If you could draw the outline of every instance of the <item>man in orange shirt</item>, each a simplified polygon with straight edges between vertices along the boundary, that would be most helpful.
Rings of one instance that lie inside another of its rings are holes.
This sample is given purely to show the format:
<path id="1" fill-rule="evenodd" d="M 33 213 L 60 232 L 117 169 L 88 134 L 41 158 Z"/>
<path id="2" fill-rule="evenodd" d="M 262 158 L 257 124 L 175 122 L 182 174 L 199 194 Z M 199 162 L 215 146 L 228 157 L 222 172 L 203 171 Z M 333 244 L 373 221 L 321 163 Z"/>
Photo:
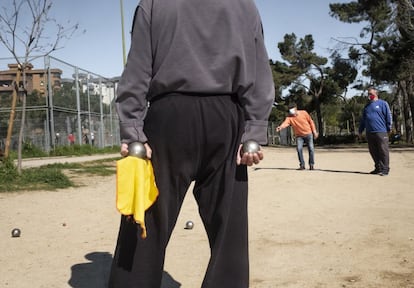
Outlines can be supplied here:
<path id="1" fill-rule="evenodd" d="M 303 146 L 305 142 L 308 146 L 309 158 L 309 169 L 312 170 L 314 169 L 314 146 L 313 139 L 318 139 L 318 133 L 315 126 L 314 122 L 308 112 L 304 110 L 297 110 L 297 104 L 293 103 L 288 106 L 289 110 L 289 114 L 280 126 L 277 127 L 276 130 L 278 132 L 287 127 L 292 126 L 295 134 L 297 146 L 297 150 L 299 161 L 300 166 L 298 170 L 305 170 L 305 164 L 303 156 Z"/>

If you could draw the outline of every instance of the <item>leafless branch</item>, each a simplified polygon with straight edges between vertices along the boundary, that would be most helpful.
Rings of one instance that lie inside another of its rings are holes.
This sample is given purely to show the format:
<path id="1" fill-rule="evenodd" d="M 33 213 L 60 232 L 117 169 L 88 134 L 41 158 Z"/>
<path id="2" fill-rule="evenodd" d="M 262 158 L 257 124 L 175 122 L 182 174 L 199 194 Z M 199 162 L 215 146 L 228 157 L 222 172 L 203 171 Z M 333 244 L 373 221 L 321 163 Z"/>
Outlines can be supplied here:
<path id="1" fill-rule="evenodd" d="M 79 28 L 77 24 L 66 27 L 56 21 L 56 19 L 50 18 L 49 15 L 53 5 L 52 0 L 12 0 L 12 5 L 3 8 L 0 12 L 0 42 L 13 56 L 19 62 L 17 55 L 22 53 L 26 61 L 34 54 L 48 55 L 54 51 L 62 48 L 63 40 L 69 40 Z"/>

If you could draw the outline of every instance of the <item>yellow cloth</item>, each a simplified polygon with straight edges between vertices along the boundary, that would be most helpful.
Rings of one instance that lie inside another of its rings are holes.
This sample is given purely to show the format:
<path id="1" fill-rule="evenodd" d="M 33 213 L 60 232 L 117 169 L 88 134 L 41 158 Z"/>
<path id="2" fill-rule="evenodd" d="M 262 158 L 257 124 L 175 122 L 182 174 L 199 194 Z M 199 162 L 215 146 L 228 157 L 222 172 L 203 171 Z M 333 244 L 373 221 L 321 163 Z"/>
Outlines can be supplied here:
<path id="1" fill-rule="evenodd" d="M 116 205 L 119 212 L 124 215 L 133 217 L 136 223 L 140 224 L 142 231 L 141 238 L 146 238 L 145 216 L 145 212 L 156 200 L 159 193 L 156 184 L 151 161 L 131 156 L 127 157 L 117 161 L 117 174 Z"/>

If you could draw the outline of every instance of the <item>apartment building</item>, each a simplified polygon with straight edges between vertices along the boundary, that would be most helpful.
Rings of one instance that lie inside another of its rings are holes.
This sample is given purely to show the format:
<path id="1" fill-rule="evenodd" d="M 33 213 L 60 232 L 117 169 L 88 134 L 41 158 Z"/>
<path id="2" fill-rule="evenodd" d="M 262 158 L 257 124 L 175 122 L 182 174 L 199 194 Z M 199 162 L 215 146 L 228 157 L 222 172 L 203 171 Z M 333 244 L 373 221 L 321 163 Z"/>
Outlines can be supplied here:
<path id="1" fill-rule="evenodd" d="M 26 84 L 27 90 L 29 94 L 36 90 L 40 93 L 40 95 L 46 96 L 47 88 L 47 74 L 46 76 L 47 71 L 44 69 L 33 69 L 33 64 L 28 64 L 26 71 Z M 18 71 L 18 64 L 8 64 L 8 70 L 0 70 L 0 95 L 10 95 L 13 91 L 13 83 L 16 79 Z M 57 88 L 61 87 L 61 80 L 62 70 L 58 69 L 51 69 L 50 72 L 51 78 L 52 88 Z M 20 82 L 23 81 L 22 77 L 21 75 Z"/>

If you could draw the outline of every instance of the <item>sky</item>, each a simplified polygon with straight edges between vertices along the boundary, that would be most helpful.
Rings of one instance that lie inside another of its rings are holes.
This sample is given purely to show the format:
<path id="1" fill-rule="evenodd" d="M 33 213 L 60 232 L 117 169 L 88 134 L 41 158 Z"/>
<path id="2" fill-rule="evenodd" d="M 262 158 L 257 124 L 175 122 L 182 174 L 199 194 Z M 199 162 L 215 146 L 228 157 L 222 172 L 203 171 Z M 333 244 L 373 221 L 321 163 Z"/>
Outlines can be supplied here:
<path id="1" fill-rule="evenodd" d="M 123 69 L 122 26 L 120 0 L 105 1 L 97 0 L 73 0 L 69 1 L 54 1 L 50 15 L 63 25 L 68 26 L 78 23 L 80 28 L 59 50 L 52 52 L 52 56 L 73 65 L 108 78 L 121 75 Z M 270 58 L 276 60 L 280 60 L 277 44 L 282 41 L 285 34 L 290 33 L 295 33 L 297 37 L 301 38 L 308 34 L 312 34 L 315 41 L 315 52 L 326 57 L 330 55 L 328 48 L 334 48 L 337 43 L 331 38 L 357 37 L 361 31 L 362 25 L 343 23 L 329 16 L 329 3 L 351 2 L 342 0 L 256 0 L 256 4 L 261 15 L 264 29 L 265 44 Z M 123 0 L 123 6 L 126 54 L 128 52 L 131 26 L 134 13 L 138 0 Z M 0 58 L 12 56 L 0 45 Z M 1 7 L 13 0 L 2 0 Z M 0 70 L 8 68 L 2 67 L 4 63 L 0 61 Z"/>

